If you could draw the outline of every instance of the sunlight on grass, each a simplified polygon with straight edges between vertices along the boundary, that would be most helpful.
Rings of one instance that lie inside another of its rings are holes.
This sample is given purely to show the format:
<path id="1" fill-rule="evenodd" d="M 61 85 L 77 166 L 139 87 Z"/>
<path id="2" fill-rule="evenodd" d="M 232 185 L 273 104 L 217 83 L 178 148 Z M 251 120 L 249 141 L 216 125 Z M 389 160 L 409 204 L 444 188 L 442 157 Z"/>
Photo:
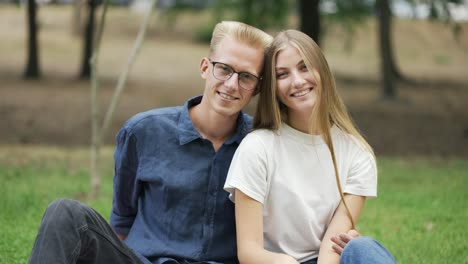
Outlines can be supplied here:
<path id="1" fill-rule="evenodd" d="M 364 234 L 377 238 L 394 254 L 399 263 L 466 263 L 468 259 L 468 234 L 466 230 L 468 219 L 468 195 L 465 190 L 468 185 L 468 161 L 456 160 L 443 160 L 432 158 L 380 158 L 379 163 L 379 197 L 368 201 L 357 228 Z M 49 203 L 59 197 L 78 199 L 90 205 L 108 219 L 111 207 L 112 187 L 112 148 L 105 148 L 103 152 L 103 164 L 102 168 L 103 182 L 101 197 L 94 201 L 87 201 L 84 194 L 89 190 L 88 167 L 88 150 L 83 148 L 78 149 L 41 147 L 0 147 L 0 178 L 3 182 L 0 186 L 0 224 L 2 228 L 2 238 L 0 242 L 0 263 L 26 263 L 32 247 L 43 212 Z"/>

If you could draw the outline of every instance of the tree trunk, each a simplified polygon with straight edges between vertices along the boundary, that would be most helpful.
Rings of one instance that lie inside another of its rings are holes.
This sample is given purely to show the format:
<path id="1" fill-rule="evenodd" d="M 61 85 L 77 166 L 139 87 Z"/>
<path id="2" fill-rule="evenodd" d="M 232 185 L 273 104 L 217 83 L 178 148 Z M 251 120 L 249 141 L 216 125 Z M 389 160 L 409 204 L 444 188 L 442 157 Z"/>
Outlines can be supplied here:
<path id="1" fill-rule="evenodd" d="M 94 37 L 95 21 L 95 12 L 97 4 L 96 5 L 97 0 L 87 0 L 88 4 L 88 18 L 84 36 L 84 47 L 83 51 L 82 64 L 80 76 L 81 79 L 90 79 L 91 73 L 91 59 L 93 48 Z"/>
<path id="2" fill-rule="evenodd" d="M 396 92 L 394 80 L 394 76 L 392 71 L 393 59 L 393 54 L 391 34 L 391 12 L 388 0 L 376 0 L 376 6 L 378 17 L 379 42 L 380 46 L 381 66 L 381 75 L 383 87 L 383 98 L 392 100 L 396 98 Z"/>
<path id="3" fill-rule="evenodd" d="M 36 18 L 37 10 L 37 5 L 35 0 L 28 0 L 27 7 L 28 32 L 28 58 L 26 68 L 24 73 L 24 77 L 30 79 L 36 79 L 40 78 L 39 54 L 38 36 L 37 35 L 38 30 Z"/>
<path id="4" fill-rule="evenodd" d="M 301 31 L 305 33 L 311 37 L 319 46 L 320 44 L 320 12 L 319 8 L 320 0 L 299 0 L 300 23 L 300 27 Z"/>

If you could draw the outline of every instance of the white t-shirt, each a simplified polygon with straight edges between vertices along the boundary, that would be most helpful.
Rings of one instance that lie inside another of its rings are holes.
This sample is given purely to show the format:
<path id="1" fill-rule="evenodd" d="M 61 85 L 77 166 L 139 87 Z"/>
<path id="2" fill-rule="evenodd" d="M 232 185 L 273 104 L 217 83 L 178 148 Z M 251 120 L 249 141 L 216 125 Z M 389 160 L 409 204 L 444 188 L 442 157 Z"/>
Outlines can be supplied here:
<path id="1" fill-rule="evenodd" d="M 234 190 L 238 189 L 248 196 L 263 204 L 264 246 L 267 250 L 280 253 L 286 253 L 301 262 L 317 257 L 322 239 L 336 209 L 340 202 L 340 197 L 336 182 L 330 151 L 321 136 L 314 136 L 300 132 L 283 123 L 281 128 L 277 132 L 263 129 L 254 131 L 246 136 L 235 153 L 226 181 L 224 189 L 230 193 L 230 198 L 234 202 Z M 377 192 L 377 173 L 375 159 L 355 138 L 334 126 L 331 131 L 342 188 L 345 193 L 371 197 L 375 197 Z"/>

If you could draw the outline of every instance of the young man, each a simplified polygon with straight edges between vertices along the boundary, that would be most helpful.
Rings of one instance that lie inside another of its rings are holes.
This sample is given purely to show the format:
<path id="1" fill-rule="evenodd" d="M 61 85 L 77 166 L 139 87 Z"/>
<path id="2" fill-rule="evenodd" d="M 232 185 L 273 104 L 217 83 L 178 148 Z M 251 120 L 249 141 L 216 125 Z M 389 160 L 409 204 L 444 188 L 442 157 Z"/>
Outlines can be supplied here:
<path id="1" fill-rule="evenodd" d="M 125 124 L 118 133 L 115 154 L 114 194 L 110 225 L 92 209 L 78 202 L 69 200 L 57 200 L 48 207 L 42 221 L 29 263 L 152 263 L 237 263 L 234 215 L 234 207 L 223 188 L 224 183 L 233 154 L 250 127 L 251 118 L 240 112 L 257 92 L 263 64 L 264 50 L 271 42 L 271 36 L 260 30 L 238 22 L 221 22 L 214 28 L 209 56 L 200 61 L 200 76 L 206 81 L 203 96 L 193 98 L 187 101 L 184 106 L 156 109 L 136 115 Z"/>

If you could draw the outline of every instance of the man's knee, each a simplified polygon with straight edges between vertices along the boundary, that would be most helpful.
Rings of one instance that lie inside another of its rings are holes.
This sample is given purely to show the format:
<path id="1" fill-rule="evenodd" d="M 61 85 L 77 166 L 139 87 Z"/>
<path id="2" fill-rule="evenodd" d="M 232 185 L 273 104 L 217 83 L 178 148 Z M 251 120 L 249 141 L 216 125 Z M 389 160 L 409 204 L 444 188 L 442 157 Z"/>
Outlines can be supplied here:
<path id="1" fill-rule="evenodd" d="M 43 221 L 49 224 L 62 224 L 69 221 L 72 221 L 80 216 L 82 209 L 83 205 L 79 202 L 74 200 L 68 199 L 57 199 L 50 203 L 45 212 L 44 216 Z"/>
<path id="2" fill-rule="evenodd" d="M 49 211 L 71 211 L 73 212 L 79 210 L 83 207 L 83 204 L 75 200 L 67 199 L 63 198 L 59 198 L 50 203 L 47 209 Z"/>

